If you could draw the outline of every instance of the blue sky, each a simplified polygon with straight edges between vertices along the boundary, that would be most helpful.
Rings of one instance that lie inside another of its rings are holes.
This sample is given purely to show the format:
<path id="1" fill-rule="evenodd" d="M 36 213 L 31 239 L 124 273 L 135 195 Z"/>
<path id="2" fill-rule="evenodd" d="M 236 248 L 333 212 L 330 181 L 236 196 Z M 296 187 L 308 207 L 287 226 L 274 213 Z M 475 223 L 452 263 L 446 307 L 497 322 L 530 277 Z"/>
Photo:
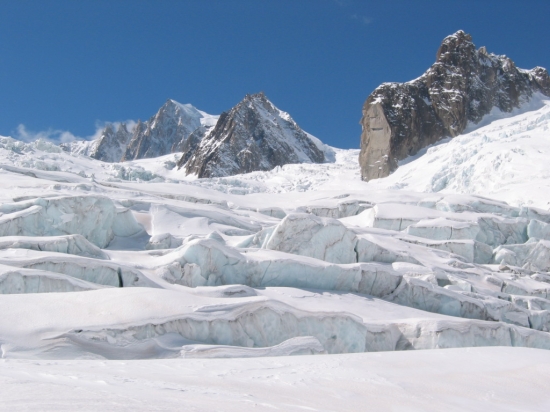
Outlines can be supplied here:
<path id="1" fill-rule="evenodd" d="M 460 29 L 470 32 L 477 47 L 485 45 L 490 52 L 509 55 L 521 68 L 550 67 L 550 0 L 437 0 L 155 0 L 82 0 L 60 1 L 0 0 L 0 134 L 27 139 L 39 136 L 66 140 L 76 136 L 89 138 L 104 121 L 148 120 L 169 97 L 213 114 L 228 110 L 249 93 L 263 91 L 274 104 L 291 114 L 301 127 L 331 145 L 346 148 L 359 147 L 361 107 L 366 98 L 381 82 L 409 80 L 418 76 L 433 63 L 438 46 L 444 37 Z"/>

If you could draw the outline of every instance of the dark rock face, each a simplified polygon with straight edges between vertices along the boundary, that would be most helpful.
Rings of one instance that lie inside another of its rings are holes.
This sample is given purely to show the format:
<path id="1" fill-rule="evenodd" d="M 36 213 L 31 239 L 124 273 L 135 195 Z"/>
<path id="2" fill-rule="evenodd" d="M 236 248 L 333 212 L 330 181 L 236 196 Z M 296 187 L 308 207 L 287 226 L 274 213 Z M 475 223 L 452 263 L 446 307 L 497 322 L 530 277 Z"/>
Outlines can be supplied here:
<path id="1" fill-rule="evenodd" d="M 94 158 L 108 162 L 115 162 L 156 157 L 176 152 L 181 151 L 188 137 L 196 130 L 201 128 L 206 129 L 211 128 L 218 116 L 212 116 L 198 110 L 190 104 L 181 104 L 173 100 L 168 100 L 155 115 L 145 122 L 140 121 L 130 133 L 123 124 L 115 133 L 112 125 L 107 125 L 100 138 L 90 154 Z"/>
<path id="2" fill-rule="evenodd" d="M 518 69 L 509 57 L 488 54 L 485 48 L 476 49 L 469 34 L 459 31 L 444 39 L 436 55 L 436 62 L 420 77 L 408 83 L 384 83 L 373 91 L 363 106 L 361 150 L 359 159 L 363 180 L 370 180 L 387 176 L 396 169 L 398 161 L 416 153 L 421 149 L 436 142 L 444 137 L 454 137 L 462 133 L 469 122 L 476 124 L 495 107 L 504 112 L 508 112 L 526 102 L 537 92 L 550 96 L 550 79 L 546 69 L 539 67 L 529 70 Z"/>
<path id="3" fill-rule="evenodd" d="M 200 119 L 203 117 L 197 109 L 190 105 L 183 105 L 169 99 L 152 118 L 148 122 L 139 124 L 136 128 L 132 137 L 122 158 L 123 161 L 136 159 L 151 158 L 179 151 L 181 147 L 189 135 L 201 125 Z"/>
<path id="4" fill-rule="evenodd" d="M 196 138 L 188 144 L 178 165 L 185 168 L 186 174 L 196 174 L 200 177 L 219 177 L 264 170 L 270 170 L 277 166 L 293 163 L 321 163 L 326 161 L 324 153 L 293 120 L 288 114 L 279 110 L 261 93 L 253 95 L 248 95 L 237 105 L 228 112 L 221 115 L 213 130 L 201 139 Z"/>
<path id="5" fill-rule="evenodd" d="M 108 162 L 118 162 L 122 157 L 126 149 L 126 146 L 132 135 L 127 129 L 126 125 L 122 123 L 115 132 L 113 125 L 107 124 L 98 142 L 96 146 L 95 144 L 89 157 Z"/>
<path id="6" fill-rule="evenodd" d="M 201 126 L 192 133 L 181 147 L 181 150 L 183 153 L 177 164 L 178 169 L 179 169 L 188 162 L 191 157 L 196 153 L 203 138 L 211 129 L 207 128 Z"/>

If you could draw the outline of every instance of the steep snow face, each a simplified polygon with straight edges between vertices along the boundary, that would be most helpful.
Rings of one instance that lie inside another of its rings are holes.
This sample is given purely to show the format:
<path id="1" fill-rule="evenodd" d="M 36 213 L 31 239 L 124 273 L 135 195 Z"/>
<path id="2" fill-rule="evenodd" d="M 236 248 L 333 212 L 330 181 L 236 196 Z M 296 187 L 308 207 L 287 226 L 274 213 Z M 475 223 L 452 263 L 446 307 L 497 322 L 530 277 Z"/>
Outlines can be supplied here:
<path id="1" fill-rule="evenodd" d="M 156 115 L 145 122 L 139 121 L 133 130 L 128 130 L 125 124 L 120 124 L 115 132 L 114 125 L 107 125 L 100 138 L 85 149 L 83 144 L 66 145 L 68 150 L 80 154 L 89 155 L 93 158 L 107 162 L 115 162 L 147 158 L 154 158 L 182 150 L 184 144 L 191 133 L 200 128 L 207 130 L 213 127 L 219 117 L 211 115 L 197 109 L 190 104 L 182 104 L 170 99 L 159 109 Z"/>
<path id="2" fill-rule="evenodd" d="M 492 122 L 485 126 L 468 133 L 429 148 L 417 156 L 404 160 L 398 170 L 388 177 L 370 183 L 373 187 L 396 188 L 419 191 L 451 193 L 469 193 L 495 197 L 515 205 L 532 204 L 546 208 L 550 205 L 547 194 L 550 189 L 550 167 L 548 161 L 550 150 L 550 99 L 541 99 L 542 107 L 536 110 Z"/>
<path id="3" fill-rule="evenodd" d="M 321 163 L 327 161 L 322 146 L 318 141 L 314 142 L 306 133 L 302 131 L 289 114 L 278 109 L 261 93 L 254 95 L 247 95 L 245 99 L 227 113 L 222 114 L 213 130 L 203 138 L 200 144 L 188 149 L 184 156 L 186 163 L 180 162 L 180 167 L 184 167 L 187 174 L 196 174 L 199 178 L 210 177 L 227 176 L 261 170 L 269 170 L 275 167 L 290 163 Z M 195 151 L 190 155 L 189 150 Z"/>

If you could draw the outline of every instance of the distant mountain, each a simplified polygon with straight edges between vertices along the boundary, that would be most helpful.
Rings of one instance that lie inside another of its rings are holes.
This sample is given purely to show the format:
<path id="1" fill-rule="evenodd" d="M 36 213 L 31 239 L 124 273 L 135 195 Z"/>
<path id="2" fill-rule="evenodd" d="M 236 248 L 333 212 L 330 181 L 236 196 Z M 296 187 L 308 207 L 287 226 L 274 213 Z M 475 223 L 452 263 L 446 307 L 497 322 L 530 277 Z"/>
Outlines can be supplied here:
<path id="1" fill-rule="evenodd" d="M 128 143 L 132 136 L 132 133 L 128 131 L 126 124 L 121 123 L 116 130 L 113 124 L 107 124 L 96 144 L 91 149 L 90 157 L 107 162 L 116 162 L 120 161 L 124 154 Z"/>
<path id="2" fill-rule="evenodd" d="M 274 106 L 263 93 L 244 96 L 246 97 L 228 112 L 222 113 L 216 125 L 211 131 L 201 130 L 196 135 L 189 138 L 183 147 L 183 155 L 178 164 L 179 169 L 183 167 L 187 174 L 196 174 L 199 178 L 227 176 L 255 171 L 270 170 L 277 166 L 293 163 L 322 163 L 327 161 L 324 145 L 303 131 L 289 115 Z"/>
<path id="3" fill-rule="evenodd" d="M 436 61 L 421 77 L 406 83 L 385 83 L 375 89 L 365 102 L 363 109 L 360 162 L 362 179 L 369 180 L 387 176 L 396 169 L 398 161 L 416 153 L 421 149 L 445 137 L 455 137 L 464 131 L 468 123 L 477 124 L 494 109 L 509 112 L 530 100 L 536 92 L 550 97 L 550 80 L 546 69 L 539 67 L 529 70 L 518 69 L 510 58 L 489 53 L 482 47 L 477 51 L 469 34 L 459 31 L 444 39 L 436 55 Z"/>
<path id="4" fill-rule="evenodd" d="M 88 149 L 90 157 L 107 162 L 115 162 L 147 158 L 152 158 L 176 152 L 181 151 L 187 139 L 195 130 L 200 129 L 208 130 L 214 126 L 218 117 L 201 111 L 189 104 L 181 104 L 173 100 L 168 100 L 155 115 L 145 122 L 139 121 L 131 133 L 124 124 L 120 124 L 116 130 L 114 126 L 110 124 L 106 126 L 100 138 Z"/>
<path id="5" fill-rule="evenodd" d="M 59 144 L 59 146 L 63 151 L 71 153 L 80 155 L 89 156 L 95 150 L 99 140 L 75 140 L 73 141 Z"/>

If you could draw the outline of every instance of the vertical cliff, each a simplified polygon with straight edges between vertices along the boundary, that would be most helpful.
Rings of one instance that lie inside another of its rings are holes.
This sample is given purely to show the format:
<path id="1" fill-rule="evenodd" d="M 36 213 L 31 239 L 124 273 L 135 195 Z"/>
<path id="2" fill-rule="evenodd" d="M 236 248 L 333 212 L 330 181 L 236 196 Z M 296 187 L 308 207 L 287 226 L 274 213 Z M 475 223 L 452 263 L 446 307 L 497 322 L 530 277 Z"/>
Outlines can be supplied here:
<path id="1" fill-rule="evenodd" d="M 363 180 L 370 180 L 387 176 L 397 168 L 398 162 L 445 137 L 454 137 L 463 132 L 468 123 L 476 124 L 495 107 L 506 113 L 528 101 L 538 92 L 550 97 L 550 80 L 546 69 L 539 67 L 529 70 L 518 69 L 509 57 L 489 54 L 484 47 L 476 49 L 469 34 L 459 31 L 444 39 L 436 55 L 436 61 L 420 78 L 404 83 L 385 83 L 376 88 L 367 99 L 363 107 L 361 149 L 359 160 Z"/>

